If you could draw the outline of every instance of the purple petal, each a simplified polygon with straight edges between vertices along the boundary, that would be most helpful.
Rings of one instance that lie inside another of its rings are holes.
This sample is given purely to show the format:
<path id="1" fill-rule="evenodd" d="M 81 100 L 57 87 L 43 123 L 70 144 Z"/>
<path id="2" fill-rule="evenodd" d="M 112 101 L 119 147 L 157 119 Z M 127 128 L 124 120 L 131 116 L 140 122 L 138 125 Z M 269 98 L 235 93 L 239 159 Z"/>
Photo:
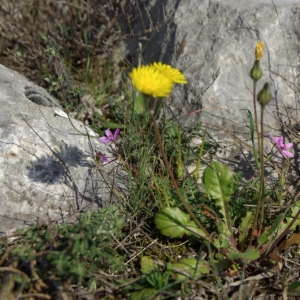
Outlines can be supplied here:
<path id="1" fill-rule="evenodd" d="M 273 137 L 270 133 L 270 138 L 275 146 L 278 147 L 279 146 L 279 142 L 281 137 Z"/>
<path id="2" fill-rule="evenodd" d="M 285 144 L 285 149 L 289 149 L 293 147 L 293 143 L 289 143 Z"/>
<path id="3" fill-rule="evenodd" d="M 118 136 L 120 131 L 120 129 L 119 128 L 117 129 L 116 130 L 113 137 L 114 137 L 114 139 L 115 141 Z"/>
<path id="4" fill-rule="evenodd" d="M 294 153 L 293 155 L 291 152 L 284 150 L 283 149 L 282 154 L 285 158 L 290 157 L 294 157 Z"/>
<path id="5" fill-rule="evenodd" d="M 105 132 L 106 136 L 110 139 L 113 138 L 113 134 L 112 133 L 108 128 Z"/>
<path id="6" fill-rule="evenodd" d="M 278 142 L 277 143 L 279 147 L 283 147 L 284 145 L 283 140 L 283 136 L 280 136 Z"/>
<path id="7" fill-rule="evenodd" d="M 106 156 L 104 154 L 101 158 L 102 163 L 107 162 L 108 162 L 108 160 Z"/>
<path id="8" fill-rule="evenodd" d="M 104 144 L 106 144 L 110 142 L 110 140 L 106 137 L 102 136 L 104 137 L 100 137 L 99 139 L 101 143 L 102 142 Z"/>

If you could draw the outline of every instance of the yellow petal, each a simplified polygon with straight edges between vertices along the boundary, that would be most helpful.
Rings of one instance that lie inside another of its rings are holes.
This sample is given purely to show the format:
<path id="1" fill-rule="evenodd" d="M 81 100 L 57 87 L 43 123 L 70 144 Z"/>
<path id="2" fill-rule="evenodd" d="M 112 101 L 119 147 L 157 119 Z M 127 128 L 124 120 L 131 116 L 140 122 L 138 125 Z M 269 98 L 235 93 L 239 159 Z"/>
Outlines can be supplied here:
<path id="1" fill-rule="evenodd" d="M 147 95 L 150 95 L 154 97 L 167 97 L 172 91 L 173 86 L 173 82 L 166 76 L 162 73 L 157 70 L 153 65 L 146 65 L 148 66 L 143 66 L 133 69 L 129 75 L 135 88 L 139 91 Z"/>
<path id="2" fill-rule="evenodd" d="M 261 59 L 263 54 L 264 44 L 261 42 L 257 42 L 256 45 L 255 52 L 255 56 L 256 60 L 260 60 Z"/>

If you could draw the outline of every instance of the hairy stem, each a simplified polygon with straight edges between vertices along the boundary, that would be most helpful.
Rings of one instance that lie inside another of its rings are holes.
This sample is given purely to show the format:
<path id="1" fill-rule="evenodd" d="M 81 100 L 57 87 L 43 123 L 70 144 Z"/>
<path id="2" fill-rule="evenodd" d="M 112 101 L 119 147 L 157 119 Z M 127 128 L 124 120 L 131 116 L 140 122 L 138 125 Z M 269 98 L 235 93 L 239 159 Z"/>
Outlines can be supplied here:
<path id="1" fill-rule="evenodd" d="M 184 199 L 178 187 L 177 183 L 175 179 L 166 155 L 163 145 L 160 133 L 159 132 L 156 122 L 153 109 L 152 111 L 151 109 L 150 114 L 153 125 L 158 141 L 165 165 L 166 165 L 169 175 L 171 179 L 176 192 L 181 202 L 186 210 L 192 218 L 197 226 L 203 231 L 208 241 L 212 241 L 211 237 L 204 227 L 199 221 L 194 214 Z"/>
<path id="2" fill-rule="evenodd" d="M 258 149 L 259 155 L 261 151 L 260 142 L 260 136 L 258 126 L 257 108 L 256 103 L 256 81 L 253 81 L 253 100 L 254 114 L 256 134 L 257 136 Z M 257 163 L 257 168 L 259 168 L 259 166 Z"/>

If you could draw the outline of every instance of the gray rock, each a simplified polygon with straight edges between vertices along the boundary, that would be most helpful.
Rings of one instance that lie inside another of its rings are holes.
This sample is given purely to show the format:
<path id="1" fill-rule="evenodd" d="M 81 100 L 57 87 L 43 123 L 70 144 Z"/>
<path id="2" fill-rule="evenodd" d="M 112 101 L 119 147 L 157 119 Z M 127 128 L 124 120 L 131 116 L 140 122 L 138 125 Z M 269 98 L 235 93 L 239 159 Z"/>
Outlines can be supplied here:
<path id="1" fill-rule="evenodd" d="M 300 7 L 300 1 L 275 1 L 278 17 L 271 1 L 227 1 L 207 0 L 203 1 L 194 0 L 190 1 L 167 1 L 167 10 L 175 9 L 174 20 L 151 41 L 147 47 L 143 56 L 146 62 L 161 61 L 175 65 L 176 45 L 181 42 L 186 33 L 186 40 L 185 51 L 182 58 L 176 62 L 176 67 L 183 70 L 190 84 L 175 89 L 172 99 L 173 103 L 172 107 L 184 106 L 185 113 L 190 113 L 202 109 L 185 119 L 190 123 L 200 120 L 219 127 L 215 129 L 215 134 L 219 136 L 220 129 L 226 128 L 235 132 L 244 131 L 245 124 L 248 124 L 246 112 L 240 110 L 244 108 L 252 109 L 252 96 L 247 87 L 252 91 L 252 79 L 248 76 L 254 61 L 254 49 L 257 41 L 263 41 L 265 45 L 264 54 L 261 63 L 264 75 L 258 84 L 258 92 L 265 82 L 269 82 L 272 86 L 273 99 L 267 110 L 265 122 L 268 126 L 268 133 L 279 128 L 276 118 L 280 118 L 285 106 L 289 108 L 295 108 L 299 100 L 299 95 L 295 94 L 293 86 L 294 80 L 299 70 L 299 63 L 300 21 L 299 17 Z M 206 93 L 202 94 L 212 81 L 212 76 L 220 67 L 220 74 L 213 86 Z"/>
<path id="2" fill-rule="evenodd" d="M 50 107 L 60 107 L 59 103 L 58 103 L 54 97 L 53 97 L 42 88 L 36 85 L 33 85 L 29 86 L 25 86 L 25 94 L 29 100 L 30 100 L 37 104 Z"/>
<path id="3" fill-rule="evenodd" d="M 282 125 L 287 119 L 286 115 L 288 110 L 293 121 L 299 121 L 297 110 L 299 105 L 299 86 L 298 77 L 300 69 L 299 58 L 300 30 L 300 0 L 274 0 L 276 10 L 270 0 L 258 0 L 254 1 L 242 0 L 193 0 L 189 1 L 177 0 L 166 0 L 164 1 L 151 1 L 153 8 L 150 12 L 155 19 L 155 12 L 160 4 L 164 2 L 167 11 L 175 10 L 172 22 L 170 22 L 148 41 L 143 53 L 144 64 L 159 61 L 175 66 L 184 72 L 188 81 L 187 86 L 176 86 L 169 100 L 170 107 L 175 114 L 181 113 L 180 121 L 185 125 L 189 125 L 201 122 L 207 127 L 210 137 L 221 144 L 233 145 L 233 135 L 252 145 L 249 141 L 249 120 L 245 108 L 253 111 L 253 100 L 252 95 L 253 83 L 249 75 L 254 62 L 254 52 L 256 41 L 262 41 L 265 45 L 264 53 L 261 63 L 264 75 L 258 83 L 257 94 L 266 82 L 270 83 L 273 99 L 266 108 L 265 119 L 265 137 L 270 134 L 279 135 L 283 132 Z M 181 58 L 176 61 L 176 50 L 186 35 L 185 50 Z M 206 91 L 212 80 L 219 68 L 219 75 L 213 85 Z M 130 53 L 134 58 L 136 46 L 131 44 L 128 48 Z M 267 151 L 272 147 L 266 137 Z"/>
<path id="4" fill-rule="evenodd" d="M 115 203 L 123 198 L 126 194 L 126 174 L 122 169 L 122 165 L 117 160 L 102 166 L 97 165 L 94 158 L 95 150 L 102 152 L 111 160 L 116 157 L 115 148 L 111 146 L 105 146 L 99 142 L 95 133 L 81 122 L 69 119 L 59 108 L 42 106 L 30 101 L 25 95 L 25 86 L 35 86 L 25 78 L 15 72 L 0 65 L 0 101 L 1 105 L 0 118 L 0 169 L 0 234 L 4 234 L 13 229 L 35 224 L 42 221 L 63 222 L 74 221 L 81 211 L 85 211 L 104 206 L 110 203 Z M 50 96 L 43 90 L 43 97 Z M 38 95 L 40 88 L 34 88 Z"/>

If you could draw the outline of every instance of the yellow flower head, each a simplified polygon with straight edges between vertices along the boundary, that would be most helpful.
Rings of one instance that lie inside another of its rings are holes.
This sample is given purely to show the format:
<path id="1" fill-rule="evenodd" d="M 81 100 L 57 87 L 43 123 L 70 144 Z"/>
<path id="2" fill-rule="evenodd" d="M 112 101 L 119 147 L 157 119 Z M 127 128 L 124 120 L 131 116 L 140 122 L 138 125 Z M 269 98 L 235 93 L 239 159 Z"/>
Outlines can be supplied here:
<path id="1" fill-rule="evenodd" d="M 153 65 L 156 69 L 167 77 L 172 81 L 175 83 L 183 84 L 187 84 L 187 82 L 184 75 L 177 69 L 173 68 L 169 65 L 163 64 L 160 62 L 156 63 L 153 63 Z"/>
<path id="2" fill-rule="evenodd" d="M 167 97 L 172 91 L 173 85 L 173 81 L 168 77 L 152 65 L 143 66 L 133 69 L 129 75 L 131 79 L 133 84 L 137 90 L 147 95 L 153 96 L 154 98 L 159 97 Z"/>
<path id="3" fill-rule="evenodd" d="M 261 59 L 263 54 L 264 44 L 261 42 L 257 42 L 256 45 L 255 51 L 255 55 L 256 61 L 260 60 Z"/>

